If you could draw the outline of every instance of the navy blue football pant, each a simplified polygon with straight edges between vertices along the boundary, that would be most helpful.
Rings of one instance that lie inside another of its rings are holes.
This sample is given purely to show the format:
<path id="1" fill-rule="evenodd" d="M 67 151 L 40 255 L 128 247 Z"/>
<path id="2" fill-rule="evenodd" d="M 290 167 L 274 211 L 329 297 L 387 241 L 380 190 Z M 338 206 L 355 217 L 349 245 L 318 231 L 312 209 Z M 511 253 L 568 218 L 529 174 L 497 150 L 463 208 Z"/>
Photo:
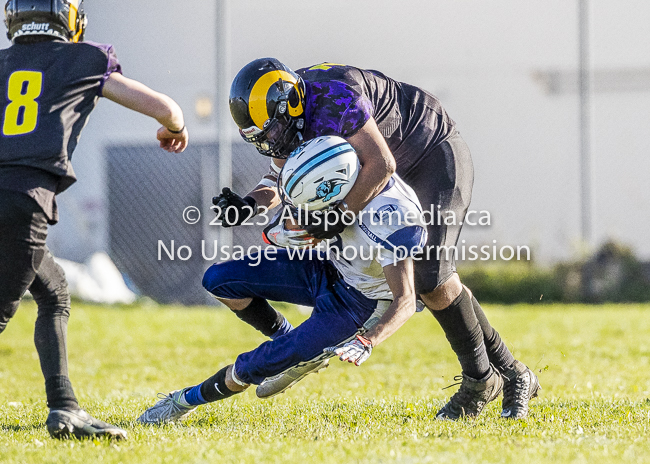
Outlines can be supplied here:
<path id="1" fill-rule="evenodd" d="M 311 316 L 297 328 L 275 340 L 265 342 L 252 351 L 238 355 L 235 365 L 235 373 L 242 382 L 259 385 L 264 379 L 278 374 L 299 363 L 312 360 L 322 354 L 324 348 L 337 345 L 353 337 L 373 313 L 378 301 L 369 299 L 346 283 L 338 274 L 331 263 L 318 259 L 315 252 L 307 252 L 304 259 L 290 259 L 286 250 L 279 249 L 275 260 L 262 258 L 256 267 L 257 257 L 215 264 L 206 271 L 203 280 L 203 286 L 216 297 L 229 299 L 260 298 L 314 307 Z"/>

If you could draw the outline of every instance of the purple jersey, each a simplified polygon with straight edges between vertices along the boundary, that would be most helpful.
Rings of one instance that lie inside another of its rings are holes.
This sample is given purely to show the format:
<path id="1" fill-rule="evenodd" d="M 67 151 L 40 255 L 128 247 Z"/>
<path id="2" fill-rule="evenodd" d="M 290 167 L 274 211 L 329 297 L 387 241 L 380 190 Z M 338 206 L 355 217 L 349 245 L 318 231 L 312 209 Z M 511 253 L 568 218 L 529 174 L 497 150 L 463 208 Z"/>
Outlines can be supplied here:
<path id="1" fill-rule="evenodd" d="M 432 149 L 446 140 L 455 133 L 455 124 L 442 107 L 438 99 L 424 90 L 392 79 L 377 71 L 360 69 L 351 66 L 325 63 L 301 70 L 296 71 L 306 82 L 306 125 L 304 134 L 305 140 L 327 135 L 336 135 L 346 139 L 356 133 L 370 118 L 374 118 L 396 160 L 398 174 L 406 178 L 411 170 Z"/>

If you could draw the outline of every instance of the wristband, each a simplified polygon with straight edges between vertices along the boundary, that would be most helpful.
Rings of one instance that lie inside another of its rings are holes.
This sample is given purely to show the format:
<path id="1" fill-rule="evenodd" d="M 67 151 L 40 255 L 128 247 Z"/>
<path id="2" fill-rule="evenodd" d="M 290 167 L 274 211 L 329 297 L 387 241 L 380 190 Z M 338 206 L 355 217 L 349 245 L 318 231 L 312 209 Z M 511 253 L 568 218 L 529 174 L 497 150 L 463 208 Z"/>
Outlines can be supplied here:
<path id="1" fill-rule="evenodd" d="M 166 128 L 170 133 L 175 134 L 179 134 L 183 133 L 183 132 L 186 128 L 186 126 L 184 125 L 181 130 L 177 131 L 172 130 L 168 128 Z"/>
<path id="2" fill-rule="evenodd" d="M 373 346 L 371 341 L 361 335 L 357 334 L 356 337 L 362 344 L 366 349 L 372 349 Z"/>
<path id="3" fill-rule="evenodd" d="M 349 211 L 349 207 L 345 200 L 338 200 L 335 205 L 342 213 L 346 213 Z"/>

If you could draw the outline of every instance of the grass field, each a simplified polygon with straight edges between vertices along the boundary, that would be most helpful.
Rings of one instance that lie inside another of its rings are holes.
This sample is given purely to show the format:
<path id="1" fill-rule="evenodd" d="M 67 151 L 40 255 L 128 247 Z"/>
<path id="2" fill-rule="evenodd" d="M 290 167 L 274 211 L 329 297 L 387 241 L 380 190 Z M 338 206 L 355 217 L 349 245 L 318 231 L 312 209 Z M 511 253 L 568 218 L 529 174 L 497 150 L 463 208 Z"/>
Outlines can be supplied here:
<path id="1" fill-rule="evenodd" d="M 43 425 L 47 414 L 43 384 L 32 339 L 35 310 L 33 303 L 25 303 L 0 340 L 0 463 L 125 463 L 354 462 L 455 463 L 499 462 L 514 463 L 543 462 L 650 462 L 650 306 L 543 306 L 487 307 L 488 314 L 517 356 L 537 372 L 543 386 L 540 398 L 534 401 L 528 420 L 507 422 L 498 417 L 500 401 L 490 404 L 480 419 L 446 423 L 434 420 L 434 414 L 456 387 L 443 391 L 460 369 L 435 319 L 426 313 L 417 314 L 398 334 L 374 351 L 370 359 L 360 368 L 336 361 L 322 374 L 310 376 L 283 395 L 272 400 L 258 400 L 252 391 L 196 411 L 186 423 L 160 427 L 142 427 L 133 420 L 155 401 L 156 394 L 199 382 L 264 339 L 227 311 L 165 307 L 107 308 L 75 305 L 69 331 L 71 377 L 81 403 L 90 413 L 127 429 L 131 438 L 127 442 L 50 440 Z M 306 317 L 289 309 L 285 313 L 294 324 Z"/>

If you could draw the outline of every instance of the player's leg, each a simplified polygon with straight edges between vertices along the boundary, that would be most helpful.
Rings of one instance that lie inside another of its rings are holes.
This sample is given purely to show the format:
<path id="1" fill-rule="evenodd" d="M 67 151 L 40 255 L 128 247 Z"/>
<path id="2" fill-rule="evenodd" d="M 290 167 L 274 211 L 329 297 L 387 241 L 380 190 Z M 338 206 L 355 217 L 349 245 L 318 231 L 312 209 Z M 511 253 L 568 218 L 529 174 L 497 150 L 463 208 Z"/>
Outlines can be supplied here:
<path id="1" fill-rule="evenodd" d="M 34 341 L 39 357 L 42 372 L 45 380 L 47 402 L 49 409 L 79 409 L 78 403 L 68 376 L 67 353 L 67 326 L 70 313 L 70 298 L 67 285 L 63 271 L 54 260 L 47 248 L 45 255 L 35 279 L 29 288 L 38 306 L 38 316 L 35 324 Z"/>
<path id="2" fill-rule="evenodd" d="M 216 374 L 197 385 L 172 392 L 142 414 L 138 420 L 142 423 L 153 424 L 180 420 L 200 405 L 225 399 L 243 391 L 251 384 L 261 384 L 266 378 L 275 376 L 298 364 L 311 361 L 318 357 L 325 358 L 332 355 L 323 353 L 324 348 L 338 345 L 351 339 L 373 313 L 377 303 L 366 298 L 355 290 L 339 282 L 328 281 L 326 265 L 320 261 L 319 269 L 310 281 L 316 285 L 312 287 L 316 292 L 313 296 L 314 310 L 309 319 L 287 334 L 274 340 L 265 342 L 250 352 L 240 354 L 233 366 L 222 367 Z"/>
<path id="3" fill-rule="evenodd" d="M 443 217 L 447 217 L 446 211 L 452 212 L 452 224 L 437 223 L 428 227 L 429 239 L 428 247 L 436 247 L 436 251 L 426 260 L 416 263 L 416 287 L 443 328 L 463 367 L 463 381 L 460 392 L 439 412 L 441 417 L 454 418 L 464 414 L 478 414 L 483 407 L 475 408 L 474 404 L 484 404 L 498 395 L 500 388 L 500 378 L 489 372 L 481 378 L 481 371 L 485 371 L 486 357 L 504 377 L 508 394 L 512 390 L 508 376 L 521 376 L 519 363 L 513 364 L 514 359 L 497 332 L 489 323 L 478 302 L 467 288 L 462 285 L 456 273 L 454 248 L 457 243 L 471 198 L 473 182 L 473 166 L 469 150 L 460 136 L 456 135 L 438 147 L 431 155 L 437 168 L 434 175 L 439 177 L 438 182 L 422 183 L 422 177 L 426 170 L 420 170 L 409 181 L 419 195 L 424 204 L 440 205 Z M 504 401 L 504 413 L 509 399 Z"/>
<path id="4" fill-rule="evenodd" d="M 274 260 L 254 257 L 248 257 L 242 260 L 235 260 L 213 265 L 205 272 L 202 286 L 228 307 L 242 320 L 272 339 L 286 334 L 293 328 L 286 318 L 269 304 L 267 300 L 282 301 L 297 304 L 313 306 L 313 286 L 312 277 L 315 273 L 316 256 L 310 253 L 304 260 L 290 259 L 286 250 L 279 250 Z"/>
<path id="5" fill-rule="evenodd" d="M 21 299 L 33 280 L 44 254 L 44 249 L 47 233 L 47 220 L 35 201 L 25 194 L 10 191 L 0 190 L 0 334 L 4 331 L 9 321 L 17 311 Z"/>
<path id="6" fill-rule="evenodd" d="M 530 399 L 535 398 L 541 388 L 537 376 L 523 363 L 515 359 L 501 338 L 498 332 L 491 326 L 478 301 L 472 295 L 472 301 L 475 312 L 484 334 L 484 339 L 490 360 L 503 377 L 504 381 L 502 410 L 501 417 L 517 419 L 527 417 Z"/>
<path id="7" fill-rule="evenodd" d="M 454 419 L 463 415 L 478 416 L 486 403 L 496 398 L 501 391 L 503 383 L 500 376 L 491 366 L 485 344 L 483 331 L 474 310 L 471 296 L 463 286 L 456 272 L 454 251 L 471 198 L 473 182 L 473 168 L 470 153 L 460 136 L 455 136 L 429 153 L 427 165 L 412 173 L 405 179 L 417 193 L 426 211 L 432 205 L 441 212 L 428 218 L 428 241 L 423 260 L 416 262 L 415 275 L 416 290 L 441 326 L 462 367 L 462 379 L 461 388 L 439 412 L 437 417 Z"/>
<path id="8" fill-rule="evenodd" d="M 79 406 L 68 376 L 67 355 L 67 325 L 70 312 L 70 297 L 63 269 L 57 264 L 47 248 L 45 248 L 45 253 L 30 290 L 38 306 L 38 316 L 36 321 L 34 339 L 45 381 L 47 400 L 50 411 L 46 423 L 49 432 L 53 438 L 108 436 L 119 439 L 126 438 L 126 431 L 94 418 Z"/>

